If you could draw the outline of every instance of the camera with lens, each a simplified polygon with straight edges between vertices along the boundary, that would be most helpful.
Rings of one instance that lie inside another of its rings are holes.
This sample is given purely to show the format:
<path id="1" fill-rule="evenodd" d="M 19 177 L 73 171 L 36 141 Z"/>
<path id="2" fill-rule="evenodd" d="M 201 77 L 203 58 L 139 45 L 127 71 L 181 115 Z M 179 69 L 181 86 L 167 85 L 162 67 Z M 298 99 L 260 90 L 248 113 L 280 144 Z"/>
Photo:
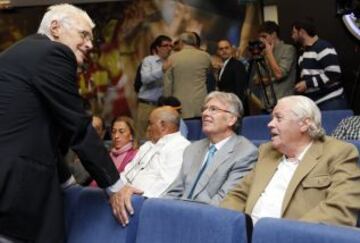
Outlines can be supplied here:
<path id="1" fill-rule="evenodd" d="M 249 41 L 248 49 L 251 54 L 254 58 L 259 57 L 261 57 L 262 52 L 265 48 L 265 44 L 260 40 L 255 40 L 253 41 Z"/>

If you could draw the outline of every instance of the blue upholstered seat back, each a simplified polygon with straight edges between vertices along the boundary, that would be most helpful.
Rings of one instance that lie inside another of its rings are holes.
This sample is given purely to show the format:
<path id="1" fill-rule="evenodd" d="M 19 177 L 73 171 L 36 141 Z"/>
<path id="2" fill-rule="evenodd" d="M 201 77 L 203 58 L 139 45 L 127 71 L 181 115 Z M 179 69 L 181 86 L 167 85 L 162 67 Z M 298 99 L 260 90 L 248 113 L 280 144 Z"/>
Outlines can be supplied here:
<path id="1" fill-rule="evenodd" d="M 360 231 L 347 227 L 341 227 L 318 224 L 304 223 L 304 222 L 285 220 L 286 219 L 263 218 L 258 221 L 254 228 L 254 231 L 252 243 L 317 243 L 321 242 L 332 243 L 349 243 L 360 242 Z"/>
<path id="2" fill-rule="evenodd" d="M 178 200 L 164 199 L 147 199 L 144 204 L 141 212 L 138 230 L 137 243 L 147 243 L 151 242 L 162 243 L 201 243 L 205 242 L 210 243 L 243 243 L 247 242 L 247 228 L 245 215 L 241 213 L 211 206 L 203 204 Z"/>
<path id="3" fill-rule="evenodd" d="M 126 243 L 131 243 L 135 242 L 139 218 L 139 216 L 144 199 L 144 197 L 134 196 L 132 201 L 135 212 L 134 216 L 132 217 L 128 226 L 124 228 L 117 222 L 113 216 L 107 197 L 102 189 L 95 188 L 84 188 L 80 193 L 78 200 L 74 208 L 72 208 L 73 214 L 69 224 L 71 226 L 68 231 L 67 240 L 68 243 L 98 243 L 102 242 L 111 243 L 117 243 L 121 242 Z"/>

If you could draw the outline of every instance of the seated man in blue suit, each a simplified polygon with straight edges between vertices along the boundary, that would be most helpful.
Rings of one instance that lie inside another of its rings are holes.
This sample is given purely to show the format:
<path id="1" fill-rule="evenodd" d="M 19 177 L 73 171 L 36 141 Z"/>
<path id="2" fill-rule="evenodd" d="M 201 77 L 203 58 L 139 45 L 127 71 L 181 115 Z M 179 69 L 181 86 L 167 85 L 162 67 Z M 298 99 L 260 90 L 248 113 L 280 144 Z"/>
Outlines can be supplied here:
<path id="1" fill-rule="evenodd" d="M 183 164 L 180 173 L 175 181 L 167 190 L 166 197 L 186 199 L 204 202 L 210 204 L 217 206 L 225 196 L 253 166 L 257 158 L 257 148 L 249 141 L 245 138 L 235 134 L 235 130 L 243 112 L 243 106 L 236 94 L 216 91 L 209 94 L 205 99 L 204 105 L 202 109 L 202 130 L 207 137 L 188 146 L 184 152 Z"/>

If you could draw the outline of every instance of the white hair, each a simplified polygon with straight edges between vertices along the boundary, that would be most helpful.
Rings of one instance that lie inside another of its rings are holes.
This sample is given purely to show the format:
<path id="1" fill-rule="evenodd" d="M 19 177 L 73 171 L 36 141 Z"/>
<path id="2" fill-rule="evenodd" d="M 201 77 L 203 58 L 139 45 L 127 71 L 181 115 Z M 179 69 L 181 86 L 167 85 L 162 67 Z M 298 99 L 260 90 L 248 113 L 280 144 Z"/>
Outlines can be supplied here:
<path id="1" fill-rule="evenodd" d="M 94 28 L 95 24 L 94 23 L 85 11 L 79 8 L 69 4 L 56 4 L 58 5 L 53 5 L 48 8 L 46 13 L 45 13 L 38 29 L 38 34 L 43 34 L 47 36 L 52 40 L 52 36 L 50 32 L 51 23 L 54 21 L 57 21 L 62 24 L 66 26 L 71 26 L 76 24 L 76 18 L 81 17 L 90 24 L 91 28 Z"/>
<path id="2" fill-rule="evenodd" d="M 310 119 L 309 129 L 307 131 L 310 137 L 315 140 L 320 140 L 324 138 L 325 132 L 321 124 L 321 114 L 320 110 L 313 100 L 307 97 L 299 95 L 295 95 L 293 96 L 288 96 L 281 99 L 279 101 L 291 103 L 291 110 L 294 115 L 300 120 L 307 118 Z"/>

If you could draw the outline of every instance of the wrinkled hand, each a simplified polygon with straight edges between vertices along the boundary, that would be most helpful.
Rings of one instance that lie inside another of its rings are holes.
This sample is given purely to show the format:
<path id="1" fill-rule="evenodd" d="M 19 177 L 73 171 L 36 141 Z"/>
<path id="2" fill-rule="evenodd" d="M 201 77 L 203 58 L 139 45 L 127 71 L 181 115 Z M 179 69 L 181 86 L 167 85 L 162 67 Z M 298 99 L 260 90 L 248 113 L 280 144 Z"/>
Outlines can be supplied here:
<path id="1" fill-rule="evenodd" d="M 295 92 L 300 93 L 304 93 L 307 88 L 306 83 L 305 81 L 302 81 L 298 82 L 295 86 Z"/>
<path id="2" fill-rule="evenodd" d="M 131 198 L 133 194 L 139 194 L 139 195 L 143 194 L 143 191 L 129 185 L 125 185 L 119 192 L 113 194 L 110 198 L 110 203 L 115 217 L 121 224 L 124 228 L 129 222 L 128 212 L 132 216 L 134 214 L 134 210 L 131 204 Z"/>

